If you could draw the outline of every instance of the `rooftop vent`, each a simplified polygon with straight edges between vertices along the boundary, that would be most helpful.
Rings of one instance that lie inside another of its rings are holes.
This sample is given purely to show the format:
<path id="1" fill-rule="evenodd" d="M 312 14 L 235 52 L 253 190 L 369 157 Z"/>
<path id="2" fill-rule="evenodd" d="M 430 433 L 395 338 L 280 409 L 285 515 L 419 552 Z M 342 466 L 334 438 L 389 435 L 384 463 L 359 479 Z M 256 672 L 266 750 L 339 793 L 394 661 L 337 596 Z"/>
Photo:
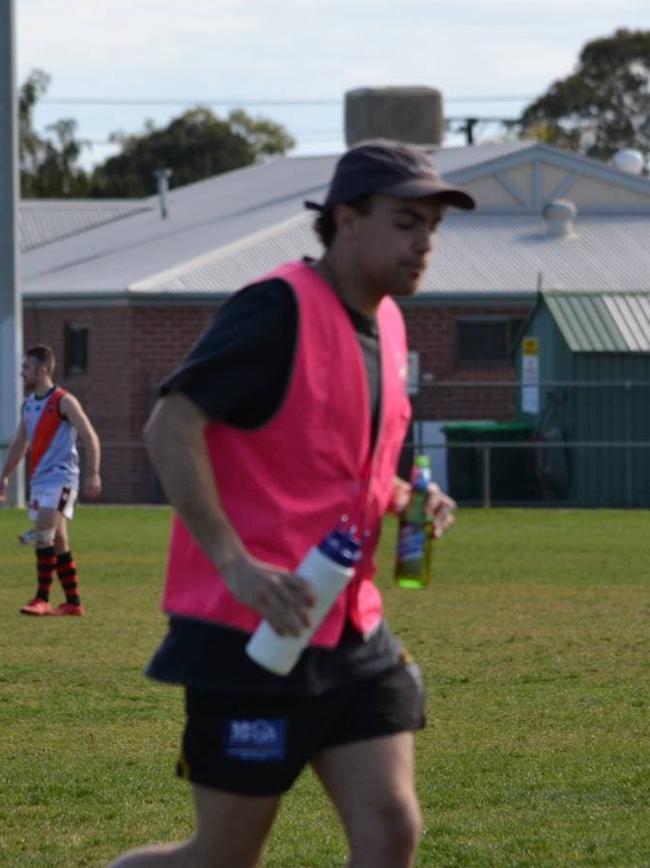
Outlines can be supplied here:
<path id="1" fill-rule="evenodd" d="M 616 152 L 611 158 L 610 163 L 614 168 L 625 173 L 633 175 L 640 175 L 645 165 L 645 161 L 642 153 L 635 149 L 623 149 Z"/>
<path id="2" fill-rule="evenodd" d="M 351 146 L 365 139 L 374 138 L 384 138 L 436 148 L 441 144 L 444 133 L 444 122 L 441 91 L 423 86 L 394 87 L 361 88 L 348 91 L 345 95 L 345 134 L 347 146 Z"/>
<path id="3" fill-rule="evenodd" d="M 168 216 L 167 194 L 169 189 L 169 179 L 173 172 L 168 168 L 153 169 L 153 174 L 156 179 L 160 206 L 161 216 L 165 220 Z"/>
<path id="4" fill-rule="evenodd" d="M 577 207 L 572 201 L 563 199 L 555 199 L 546 203 L 543 209 L 542 213 L 547 225 L 547 234 L 552 237 L 563 238 L 573 238 L 577 236 L 572 225 L 577 213 Z"/>

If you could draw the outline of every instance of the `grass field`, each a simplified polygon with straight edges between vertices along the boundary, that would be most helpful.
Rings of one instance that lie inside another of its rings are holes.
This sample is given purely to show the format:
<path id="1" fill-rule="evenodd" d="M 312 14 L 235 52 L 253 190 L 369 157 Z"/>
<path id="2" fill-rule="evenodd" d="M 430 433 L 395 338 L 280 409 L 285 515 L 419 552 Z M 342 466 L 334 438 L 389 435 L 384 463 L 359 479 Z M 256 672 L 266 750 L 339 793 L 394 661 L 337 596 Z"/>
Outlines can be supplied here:
<path id="1" fill-rule="evenodd" d="M 383 539 L 381 577 L 390 623 L 423 667 L 429 694 L 429 727 L 417 736 L 418 786 L 426 827 L 417 866 L 485 868 L 567 866 L 650 867 L 650 514 L 646 512 L 477 510 L 461 512 L 455 529 L 437 546 L 434 584 L 424 591 L 396 590 L 388 583 L 395 528 L 389 524 Z M 17 532 L 27 526 L 24 512 L 0 509 L 0 864 L 3 868 L 101 866 L 128 846 L 183 837 L 193 825 L 188 788 L 172 775 L 182 720 L 181 691 L 146 681 L 141 671 L 165 628 L 159 605 L 169 520 L 167 509 L 81 508 L 71 530 L 88 616 L 82 619 L 38 619 L 19 616 L 17 608 L 33 594 L 33 553 L 14 544 Z M 286 800 L 268 847 L 265 865 L 280 868 L 331 868 L 345 864 L 345 847 L 331 809 L 308 771 Z"/>

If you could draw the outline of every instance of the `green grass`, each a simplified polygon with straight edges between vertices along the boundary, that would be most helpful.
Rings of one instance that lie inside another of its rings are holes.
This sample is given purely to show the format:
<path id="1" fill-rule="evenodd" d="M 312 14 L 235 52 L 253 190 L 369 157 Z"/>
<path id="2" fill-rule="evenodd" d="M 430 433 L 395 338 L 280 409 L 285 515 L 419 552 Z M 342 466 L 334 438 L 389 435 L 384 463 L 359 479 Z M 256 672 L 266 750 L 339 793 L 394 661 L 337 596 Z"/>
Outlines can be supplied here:
<path id="1" fill-rule="evenodd" d="M 429 727 L 417 736 L 418 786 L 426 826 L 417 866 L 481 867 L 650 866 L 650 684 L 648 680 L 650 601 L 650 516 L 647 512 L 494 510 L 461 512 L 455 529 L 437 547 L 434 583 L 423 591 L 398 590 L 389 585 L 395 526 L 387 527 L 380 558 L 389 621 L 423 667 L 429 694 Z M 71 529 L 88 615 L 82 619 L 40 619 L 19 617 L 18 608 L 33 592 L 33 553 L 14 544 L 16 534 L 27 526 L 24 512 L 0 510 L 0 866 L 99 866 L 130 845 L 185 837 L 193 823 L 188 787 L 172 775 L 182 721 L 182 692 L 147 681 L 141 671 L 165 629 L 159 608 L 169 521 L 167 509 L 80 508 Z M 270 840 L 264 865 L 276 868 L 331 868 L 345 864 L 345 845 L 329 805 L 309 771 L 288 796 Z"/>

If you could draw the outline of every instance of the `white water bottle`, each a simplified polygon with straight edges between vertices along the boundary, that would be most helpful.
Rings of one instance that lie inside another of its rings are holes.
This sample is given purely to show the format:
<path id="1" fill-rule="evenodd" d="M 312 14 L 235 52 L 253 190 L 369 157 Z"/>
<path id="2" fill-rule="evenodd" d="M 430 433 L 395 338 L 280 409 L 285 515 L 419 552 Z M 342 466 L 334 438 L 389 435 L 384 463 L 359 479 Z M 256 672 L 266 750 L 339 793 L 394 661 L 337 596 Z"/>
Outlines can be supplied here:
<path id="1" fill-rule="evenodd" d="M 359 542 L 347 532 L 334 530 L 317 546 L 312 547 L 294 572 L 311 583 L 315 591 L 316 601 L 311 614 L 311 625 L 307 627 L 297 636 L 279 636 L 267 621 L 261 623 L 247 644 L 245 653 L 259 665 L 278 675 L 287 675 L 296 664 L 300 655 L 340 594 L 354 574 L 354 568 L 361 555 Z"/>

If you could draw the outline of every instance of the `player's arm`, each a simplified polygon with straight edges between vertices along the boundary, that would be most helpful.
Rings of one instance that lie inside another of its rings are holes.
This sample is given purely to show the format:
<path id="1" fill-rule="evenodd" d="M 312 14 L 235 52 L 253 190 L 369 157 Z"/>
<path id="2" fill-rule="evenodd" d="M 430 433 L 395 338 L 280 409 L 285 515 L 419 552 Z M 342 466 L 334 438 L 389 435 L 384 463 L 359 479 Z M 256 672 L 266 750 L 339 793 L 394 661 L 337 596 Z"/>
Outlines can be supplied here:
<path id="1" fill-rule="evenodd" d="M 93 426 L 78 400 L 72 394 L 65 394 L 61 400 L 60 407 L 60 412 L 76 430 L 84 446 L 86 458 L 86 471 L 84 485 L 84 495 L 90 499 L 96 499 L 101 493 L 101 478 L 100 473 L 101 451 L 99 438 Z"/>
<path id="2" fill-rule="evenodd" d="M 29 443 L 26 428 L 23 420 L 21 419 L 14 436 L 8 448 L 4 466 L 0 476 L 0 501 L 6 500 L 6 496 L 9 479 L 27 452 Z"/>
<path id="3" fill-rule="evenodd" d="M 160 399 L 155 406 L 144 432 L 148 452 L 171 504 L 210 560 L 220 572 L 234 596 L 254 609 L 272 624 L 278 633 L 295 635 L 308 624 L 313 598 L 309 585 L 298 577 L 280 569 L 256 560 L 247 551 L 224 511 L 218 493 L 203 433 L 209 420 L 190 399 L 180 392 L 170 392 Z"/>

